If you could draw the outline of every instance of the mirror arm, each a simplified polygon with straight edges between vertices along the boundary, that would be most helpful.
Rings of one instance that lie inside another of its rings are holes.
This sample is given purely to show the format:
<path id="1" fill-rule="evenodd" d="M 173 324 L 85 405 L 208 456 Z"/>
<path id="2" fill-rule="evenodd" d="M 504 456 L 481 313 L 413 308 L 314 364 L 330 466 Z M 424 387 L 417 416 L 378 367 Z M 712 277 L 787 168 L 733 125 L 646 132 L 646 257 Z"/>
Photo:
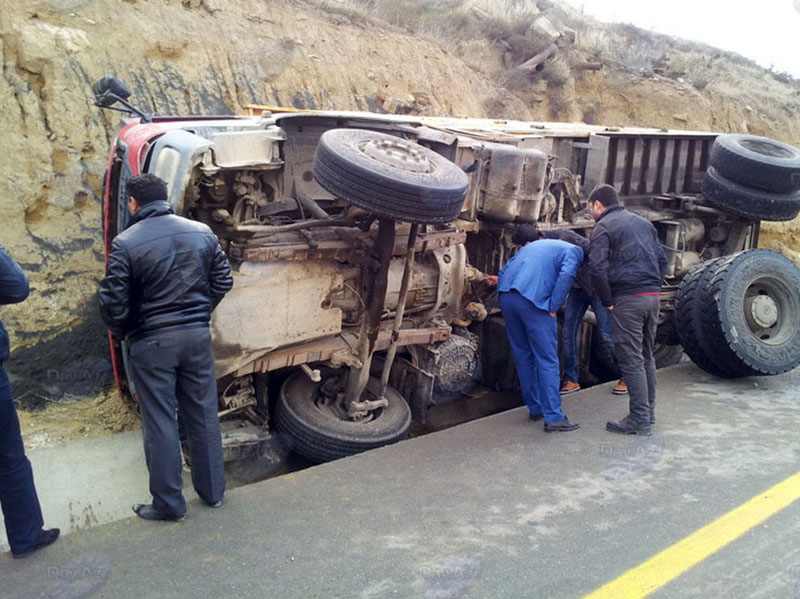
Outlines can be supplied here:
<path id="1" fill-rule="evenodd" d="M 95 106 L 138 116 L 143 123 L 152 122 L 152 115 L 143 112 L 115 94 L 108 93 L 106 97 L 113 99 L 117 102 L 121 103 L 125 108 L 120 108 L 96 102 Z"/>

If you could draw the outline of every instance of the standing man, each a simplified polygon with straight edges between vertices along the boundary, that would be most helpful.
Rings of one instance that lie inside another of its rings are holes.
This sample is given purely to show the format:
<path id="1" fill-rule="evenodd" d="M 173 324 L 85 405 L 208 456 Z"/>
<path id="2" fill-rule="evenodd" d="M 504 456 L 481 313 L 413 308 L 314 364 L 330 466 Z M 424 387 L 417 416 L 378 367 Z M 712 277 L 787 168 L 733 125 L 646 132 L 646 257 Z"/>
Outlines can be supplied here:
<path id="1" fill-rule="evenodd" d="M 593 290 L 588 266 L 590 241 L 586 238 L 569 229 L 555 229 L 547 231 L 540 231 L 540 236 L 547 239 L 557 239 L 579 246 L 584 254 L 584 259 L 578 269 L 573 286 L 567 295 L 562 332 L 562 341 L 564 368 L 564 381 L 560 391 L 561 395 L 571 394 L 580 390 L 579 379 L 577 335 L 587 309 L 591 304 L 596 318 L 596 334 L 599 334 L 602 351 L 606 360 L 618 370 L 614 355 L 612 326 L 608 310 L 603 306 L 599 297 Z M 625 382 L 621 380 L 614 389 L 615 394 L 626 394 L 628 389 L 621 390 Z"/>
<path id="2" fill-rule="evenodd" d="M 8 541 L 14 558 L 22 558 L 54 542 L 61 531 L 57 528 L 44 530 L 42 512 L 36 491 L 30 462 L 25 455 L 18 417 L 13 400 L 10 382 L 2 365 L 9 357 L 9 338 L 6 330 L 0 321 L 0 499 Z M 25 274 L 0 244 L 0 304 L 18 303 L 26 299 L 29 293 L 29 285 Z"/>
<path id="3" fill-rule="evenodd" d="M 628 385 L 629 397 L 629 414 L 621 420 L 607 422 L 607 431 L 624 434 L 650 435 L 655 421 L 656 367 L 653 352 L 659 313 L 660 293 L 668 262 L 654 227 L 648 220 L 625 210 L 620 204 L 616 190 L 611 185 L 600 185 L 591 192 L 589 199 L 590 212 L 597 223 L 593 231 L 590 246 L 590 269 L 594 286 L 603 303 L 611 312 L 615 351 L 621 373 Z"/>
<path id="4" fill-rule="evenodd" d="M 108 260 L 106 275 L 100 286 L 100 307 L 103 318 L 113 335 L 126 339 L 128 346 L 128 367 L 141 407 L 146 462 L 149 470 L 152 504 L 135 504 L 132 509 L 140 517 L 149 520 L 182 520 L 187 506 L 182 493 L 181 458 L 176 410 L 176 400 L 187 432 L 191 456 L 193 485 L 199 496 L 211 507 L 220 506 L 225 487 L 222 449 L 218 418 L 218 402 L 209 322 L 211 313 L 232 286 L 231 269 L 214 233 L 206 225 L 174 215 L 167 198 L 167 184 L 150 173 L 131 177 L 127 184 L 128 208 L 132 218 L 127 229 L 114 238 Z"/>
<path id="5" fill-rule="evenodd" d="M 569 420 L 562 410 L 559 389 L 559 373 L 557 327 L 557 312 L 563 304 L 583 257 L 582 248 L 559 240 L 539 239 L 538 231 L 532 225 L 520 225 L 514 233 L 511 241 L 521 248 L 513 258 L 507 262 L 497 277 L 486 277 L 486 283 L 497 285 L 500 306 L 505 320 L 507 333 L 513 353 L 524 400 L 529 410 L 529 418 L 536 421 L 544 418 L 544 432 L 563 432 L 576 430 L 580 424 Z"/>

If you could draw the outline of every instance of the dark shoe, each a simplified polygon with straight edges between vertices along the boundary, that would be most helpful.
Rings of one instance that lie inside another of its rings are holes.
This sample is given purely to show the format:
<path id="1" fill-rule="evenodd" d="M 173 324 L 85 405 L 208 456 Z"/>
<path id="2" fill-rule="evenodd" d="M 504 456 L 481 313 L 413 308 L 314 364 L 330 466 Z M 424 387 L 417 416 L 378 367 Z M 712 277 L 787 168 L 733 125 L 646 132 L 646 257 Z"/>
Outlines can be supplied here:
<path id="1" fill-rule="evenodd" d="M 152 504 L 134 504 L 132 507 L 133 511 L 142 519 L 154 521 L 181 521 L 185 520 L 185 514 L 181 515 L 175 515 L 162 513 L 153 507 Z"/>
<path id="2" fill-rule="evenodd" d="M 220 500 L 216 502 L 211 502 L 204 500 L 203 500 L 206 505 L 211 508 L 218 508 L 222 506 L 222 500 Z"/>
<path id="3" fill-rule="evenodd" d="M 535 422 L 542 420 L 544 418 L 543 414 L 529 414 L 529 419 Z"/>
<path id="4" fill-rule="evenodd" d="M 627 416 L 620 421 L 611 421 L 607 422 L 606 428 L 608 431 L 620 434 L 630 434 L 648 436 L 652 435 L 652 427 L 648 424 L 643 426 L 639 425 L 638 426 Z"/>
<path id="5" fill-rule="evenodd" d="M 25 551 L 17 553 L 12 553 L 14 559 L 19 559 L 27 557 L 36 551 L 49 545 L 56 541 L 60 534 L 60 529 L 56 528 L 51 528 L 53 529 L 42 530 L 36 543 L 29 549 Z"/>
<path id="6" fill-rule="evenodd" d="M 570 421 L 566 416 L 564 418 L 552 424 L 544 423 L 544 431 L 549 433 L 550 432 L 567 432 L 576 430 L 580 427 L 579 423 Z"/>

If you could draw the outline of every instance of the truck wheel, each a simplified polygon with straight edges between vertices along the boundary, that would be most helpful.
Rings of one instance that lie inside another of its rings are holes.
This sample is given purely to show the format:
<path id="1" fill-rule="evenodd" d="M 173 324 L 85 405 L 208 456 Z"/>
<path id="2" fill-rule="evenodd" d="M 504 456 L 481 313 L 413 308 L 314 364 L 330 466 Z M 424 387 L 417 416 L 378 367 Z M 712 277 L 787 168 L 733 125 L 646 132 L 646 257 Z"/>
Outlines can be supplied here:
<path id="1" fill-rule="evenodd" d="M 704 335 L 702 318 L 704 313 L 710 307 L 704 302 L 708 299 L 701 291 L 706 285 L 716 263 L 725 258 L 720 258 L 699 264 L 683 278 L 676 294 L 675 308 L 676 330 L 680 342 L 687 354 L 694 363 L 704 370 L 716 376 L 726 378 L 755 374 L 749 369 L 742 370 L 740 364 L 731 365 L 717 362 L 717 350 L 713 349 L 709 343 L 709 339 Z"/>
<path id="2" fill-rule="evenodd" d="M 800 271 L 786 258 L 772 251 L 758 249 L 741 252 L 715 260 L 705 267 L 705 271 L 691 301 L 696 302 L 700 313 L 701 335 L 707 348 L 706 355 L 722 376 L 730 378 L 755 374 L 762 375 L 778 374 L 791 370 L 800 364 Z M 679 331 L 684 327 L 679 322 Z"/>
<path id="3" fill-rule="evenodd" d="M 451 223 L 461 211 L 468 185 L 468 177 L 458 166 L 430 149 L 391 135 L 358 129 L 333 129 L 323 133 L 316 150 L 312 167 L 314 176 L 321 186 L 334 195 L 344 199 L 376 215 L 419 224 Z"/>
<path id="4" fill-rule="evenodd" d="M 600 380 L 604 382 L 619 378 L 621 376 L 618 370 L 614 366 L 613 361 L 608 353 L 604 348 L 597 334 L 593 334 L 590 349 L 590 372 Z M 654 348 L 654 357 L 656 361 L 656 367 L 659 369 L 679 363 L 683 354 L 683 348 L 679 345 L 672 345 L 666 344 L 656 341 Z"/>
<path id="5" fill-rule="evenodd" d="M 778 194 L 743 186 L 724 177 L 713 167 L 709 167 L 702 183 L 702 192 L 711 205 L 735 215 L 754 220 L 779 221 L 786 221 L 795 218 L 800 211 L 800 191 L 789 194 Z"/>
<path id="6" fill-rule="evenodd" d="M 407 437 L 411 422 L 410 410 L 404 398 L 392 387 L 387 388 L 385 396 L 389 403 L 388 407 L 375 410 L 362 420 L 354 421 L 339 413 L 334 406 L 327 405 L 319 391 L 322 384 L 312 382 L 303 372 L 296 372 L 282 384 L 275 408 L 275 418 L 277 429 L 288 437 L 294 451 L 316 462 L 327 462 L 399 441 Z M 369 379 L 365 393 L 373 399 L 379 390 L 380 380 L 374 377 Z"/>
<path id="7" fill-rule="evenodd" d="M 730 134 L 717 137 L 712 147 L 709 161 L 719 174 L 733 182 L 779 194 L 789 194 L 800 191 L 800 149 L 768 138 L 741 134 Z"/>
<path id="8" fill-rule="evenodd" d="M 658 342 L 657 341 L 654 350 L 654 356 L 657 368 L 662 368 L 680 363 L 683 354 L 683 348 L 679 345 L 669 345 Z"/>

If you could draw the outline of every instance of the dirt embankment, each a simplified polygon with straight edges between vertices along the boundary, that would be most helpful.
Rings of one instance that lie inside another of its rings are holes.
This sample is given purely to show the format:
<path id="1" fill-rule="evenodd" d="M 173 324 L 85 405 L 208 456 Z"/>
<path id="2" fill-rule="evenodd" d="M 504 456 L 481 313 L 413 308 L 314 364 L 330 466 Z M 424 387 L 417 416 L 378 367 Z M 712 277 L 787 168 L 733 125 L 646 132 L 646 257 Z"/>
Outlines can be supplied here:
<path id="1" fill-rule="evenodd" d="M 120 121 L 119 113 L 103 112 L 92 105 L 90 82 L 106 73 L 116 74 L 134 91 L 131 100 L 148 111 L 178 114 L 228 114 L 242 112 L 246 103 L 435 114 L 484 114 L 483 103 L 496 94 L 493 84 L 435 43 L 409 39 L 398 31 L 365 28 L 324 14 L 272 3 L 224 2 L 50 0 L 5 6 L 1 18 L 3 75 L 0 79 L 0 113 L 4 134 L 0 139 L 0 195 L 0 220 L 4 225 L 0 240 L 28 272 L 33 289 L 27 302 L 2 309 L 16 349 L 8 367 L 22 406 L 35 407 L 45 398 L 85 395 L 110 383 L 110 368 L 106 359 L 104 329 L 96 314 L 96 288 L 103 271 L 100 189 L 107 149 Z M 521 119 L 530 116 L 521 101 L 511 99 L 509 113 Z"/>
<path id="2" fill-rule="evenodd" d="M 791 117 L 790 89 L 774 91 L 775 82 L 760 71 L 728 65 L 716 56 L 711 76 L 703 81 L 664 77 L 656 70 L 641 71 L 607 60 L 602 71 L 573 70 L 559 79 L 552 76 L 508 82 L 508 49 L 479 36 L 454 39 L 412 36 L 399 27 L 331 8 L 337 2 L 253 2 L 242 0 L 35 0 L 23 3 L 5 2 L 0 17 L 0 120 L 4 132 L 0 139 L 0 213 L 1 241 L 30 275 L 32 295 L 24 304 L 4 307 L 1 315 L 10 330 L 15 351 L 8 367 L 23 407 L 33 408 L 75 397 L 94 396 L 110 385 L 110 369 L 105 352 L 105 333 L 96 311 L 96 289 L 103 272 L 100 190 L 107 149 L 120 122 L 120 115 L 92 107 L 91 82 L 104 74 L 116 74 L 133 89 L 132 101 L 147 111 L 164 113 L 227 114 L 241 112 L 248 102 L 326 109 L 350 109 L 438 115 L 462 115 L 539 120 L 574 120 L 612 125 L 638 124 L 671 128 L 753 132 L 800 144 L 800 123 Z M 593 60 L 607 42 L 626 48 L 625 42 L 595 36 L 589 24 L 576 24 L 578 36 L 570 60 Z M 799 249 L 796 223 L 769 228 L 768 241 Z M 511 4 L 482 2 L 482 11 Z M 648 53 L 661 42 L 643 41 Z M 465 0 L 458 10 L 470 11 L 475 7 Z M 539 12 L 532 0 L 523 9 Z"/>

